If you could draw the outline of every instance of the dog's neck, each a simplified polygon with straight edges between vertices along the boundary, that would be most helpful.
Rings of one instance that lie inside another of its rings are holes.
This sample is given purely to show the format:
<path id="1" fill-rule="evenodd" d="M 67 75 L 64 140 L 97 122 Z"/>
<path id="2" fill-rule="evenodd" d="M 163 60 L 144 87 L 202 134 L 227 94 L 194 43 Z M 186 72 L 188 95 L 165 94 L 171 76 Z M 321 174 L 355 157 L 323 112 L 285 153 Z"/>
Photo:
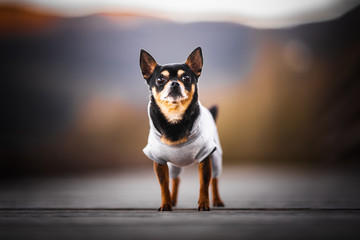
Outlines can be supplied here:
<path id="1" fill-rule="evenodd" d="M 175 123 L 169 122 L 161 111 L 160 107 L 157 104 L 153 96 L 151 96 L 149 113 L 155 128 L 160 132 L 161 136 L 161 141 L 169 145 L 174 145 L 182 143 L 187 141 L 187 137 L 188 137 L 193 127 L 195 121 L 199 115 L 200 111 L 198 100 L 197 91 L 196 91 L 190 104 L 183 115 L 181 120 Z"/>

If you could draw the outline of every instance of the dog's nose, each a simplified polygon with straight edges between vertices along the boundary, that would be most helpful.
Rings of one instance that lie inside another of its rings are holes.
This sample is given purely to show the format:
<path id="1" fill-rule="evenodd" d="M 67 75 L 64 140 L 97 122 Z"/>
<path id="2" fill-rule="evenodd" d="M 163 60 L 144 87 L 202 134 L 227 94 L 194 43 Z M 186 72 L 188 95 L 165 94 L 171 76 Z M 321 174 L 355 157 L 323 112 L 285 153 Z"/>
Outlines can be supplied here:
<path id="1" fill-rule="evenodd" d="M 179 83 L 176 81 L 172 81 L 170 86 L 173 88 L 178 87 L 179 87 Z"/>

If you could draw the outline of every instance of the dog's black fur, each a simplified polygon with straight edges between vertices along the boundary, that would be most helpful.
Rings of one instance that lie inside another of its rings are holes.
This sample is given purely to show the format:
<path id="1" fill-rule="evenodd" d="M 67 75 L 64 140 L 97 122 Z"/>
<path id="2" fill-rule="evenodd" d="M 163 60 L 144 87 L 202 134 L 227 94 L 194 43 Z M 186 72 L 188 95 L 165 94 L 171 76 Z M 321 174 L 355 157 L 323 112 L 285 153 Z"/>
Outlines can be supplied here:
<path id="1" fill-rule="evenodd" d="M 179 123 L 173 124 L 169 123 L 161 112 L 158 106 L 155 101 L 152 95 L 151 98 L 150 115 L 153 121 L 153 123 L 157 130 L 161 133 L 168 139 L 171 141 L 177 141 L 187 136 L 191 130 L 194 122 L 198 116 L 200 111 L 199 106 L 197 100 L 198 99 L 197 94 L 197 90 L 193 99 L 190 105 L 186 111 L 183 118 Z"/>

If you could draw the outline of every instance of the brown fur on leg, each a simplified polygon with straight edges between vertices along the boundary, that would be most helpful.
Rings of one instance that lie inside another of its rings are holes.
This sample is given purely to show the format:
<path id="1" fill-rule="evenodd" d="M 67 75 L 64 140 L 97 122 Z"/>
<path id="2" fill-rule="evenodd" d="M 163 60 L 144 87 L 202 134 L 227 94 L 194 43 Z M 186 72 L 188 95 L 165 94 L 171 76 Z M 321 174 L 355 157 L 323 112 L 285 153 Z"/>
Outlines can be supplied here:
<path id="1" fill-rule="evenodd" d="M 154 169 L 159 181 L 161 189 L 161 205 L 158 211 L 172 211 L 172 207 L 170 195 L 169 186 L 169 170 L 167 164 L 159 164 L 155 162 L 154 163 Z"/>
<path id="2" fill-rule="evenodd" d="M 178 178 L 174 178 L 171 180 L 172 184 L 171 197 L 172 206 L 176 206 L 177 202 L 178 188 L 180 181 L 180 179 Z"/>
<path id="3" fill-rule="evenodd" d="M 213 206 L 216 207 L 224 207 L 224 204 L 220 197 L 218 189 L 218 180 L 217 178 L 213 178 L 211 179 L 212 193 L 212 198 Z"/>
<path id="4" fill-rule="evenodd" d="M 198 204 L 198 211 L 210 211 L 209 194 L 209 187 L 211 176 L 211 160 L 209 155 L 208 157 L 199 164 L 199 168 L 200 188 L 200 194 Z"/>

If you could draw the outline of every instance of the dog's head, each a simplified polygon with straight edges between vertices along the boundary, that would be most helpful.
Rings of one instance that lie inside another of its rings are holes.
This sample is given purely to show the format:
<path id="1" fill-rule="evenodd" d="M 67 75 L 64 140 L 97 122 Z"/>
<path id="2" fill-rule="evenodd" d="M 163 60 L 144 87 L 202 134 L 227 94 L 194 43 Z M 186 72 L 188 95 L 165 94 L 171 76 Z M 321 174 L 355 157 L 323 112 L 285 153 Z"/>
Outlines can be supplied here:
<path id="1" fill-rule="evenodd" d="M 203 64 L 202 52 L 200 46 L 191 53 L 183 64 L 173 64 L 159 65 L 150 54 L 143 50 L 140 53 L 140 65 L 143 76 L 149 86 L 151 93 L 164 116 L 171 123 L 177 123 L 182 119 L 185 112 L 189 106 L 193 99 L 197 90 L 197 84 L 199 76 L 200 76 Z"/>

